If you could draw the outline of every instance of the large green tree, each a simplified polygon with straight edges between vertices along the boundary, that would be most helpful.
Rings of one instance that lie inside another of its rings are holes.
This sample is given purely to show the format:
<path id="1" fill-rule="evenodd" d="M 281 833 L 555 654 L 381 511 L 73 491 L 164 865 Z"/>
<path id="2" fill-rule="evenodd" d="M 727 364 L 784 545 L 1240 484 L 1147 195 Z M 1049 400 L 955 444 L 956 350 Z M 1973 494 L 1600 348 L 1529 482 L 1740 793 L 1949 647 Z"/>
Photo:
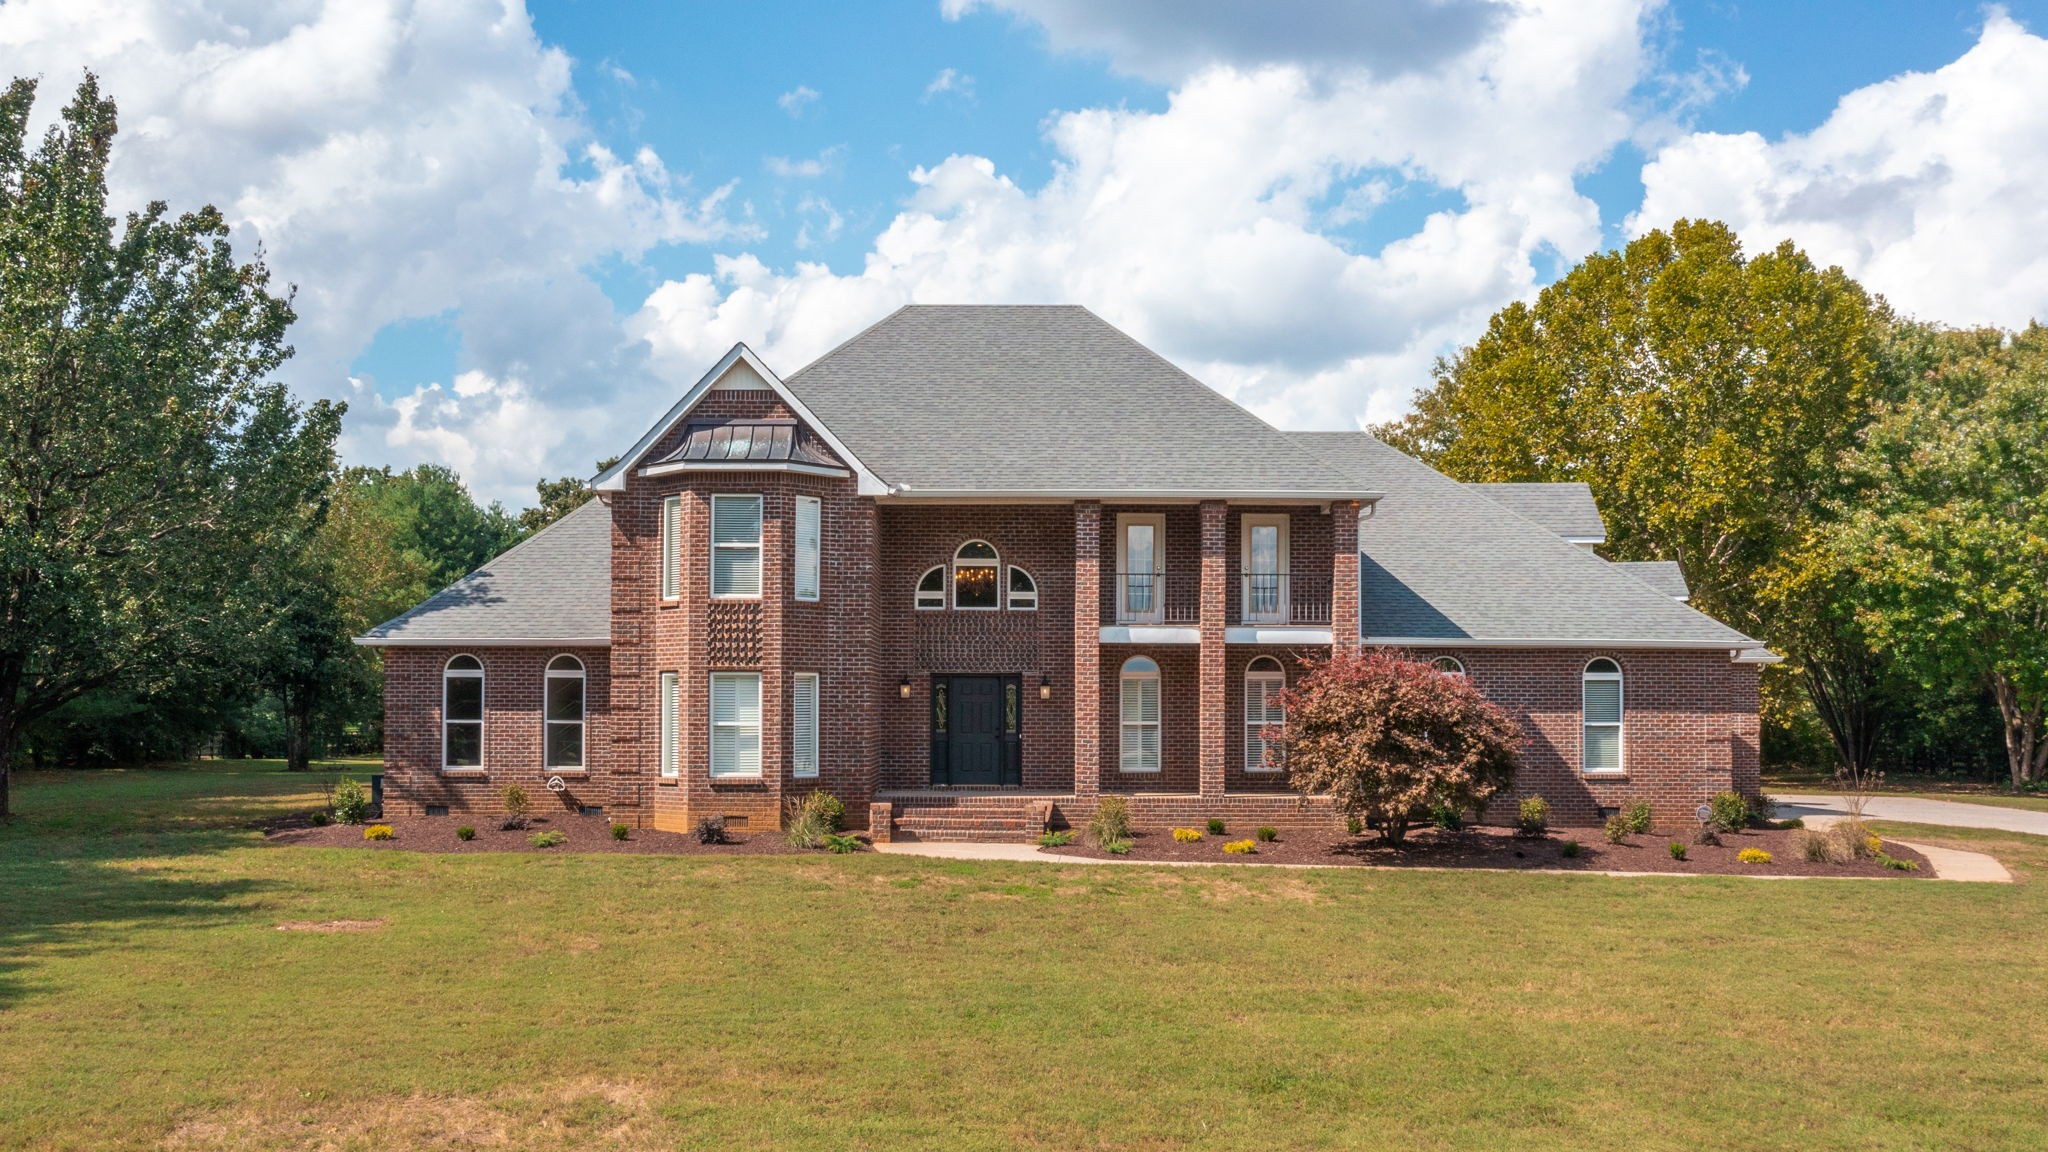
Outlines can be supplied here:
<path id="1" fill-rule="evenodd" d="M 1607 520 L 1611 558 L 1676 560 L 1692 589 L 1692 604 L 1788 652 L 1845 762 L 1864 768 L 1870 755 L 1872 702 L 1881 681 L 1852 615 L 1836 609 L 1847 574 L 1826 567 L 1827 550 L 1811 546 L 1815 523 L 1839 489 L 1839 460 L 1894 387 L 1887 350 L 1893 322 L 1887 308 L 1837 268 L 1820 268 L 1789 243 L 1752 258 L 1722 223 L 1683 220 L 1613 251 L 1592 255 L 1528 304 L 1513 304 L 1494 316 L 1481 340 L 1440 364 L 1411 416 L 1378 430 L 1382 437 L 1459 479 L 1470 481 L 1585 481 Z"/>
<path id="2" fill-rule="evenodd" d="M 25 726 L 88 693 L 113 686 L 141 687 L 218 658 L 237 633 L 228 590 L 242 588 L 290 546 L 303 509 L 324 484 L 341 410 L 323 403 L 302 411 L 269 376 L 290 353 L 283 339 L 293 316 L 288 300 L 271 292 L 264 264 L 235 260 L 224 220 L 210 208 L 174 217 L 158 202 L 118 223 L 108 215 L 105 171 L 117 124 L 115 107 L 89 75 L 33 153 L 26 132 L 37 86 L 17 79 L 0 98 L 0 816 L 8 812 L 7 779 Z"/>
<path id="3" fill-rule="evenodd" d="M 536 485 L 537 503 L 519 514 L 518 521 L 525 534 L 530 535 L 548 526 L 595 497 L 586 477 L 565 476 L 552 480 L 541 479 Z M 602 473 L 618 462 L 619 456 L 597 461 L 593 475 Z"/>
<path id="4" fill-rule="evenodd" d="M 1841 502 L 1842 521 L 1834 537 L 1838 556 L 1861 577 L 1857 617 L 1873 638 L 1929 687 L 1973 683 L 1989 688 L 2003 719 L 2009 777 L 2013 787 L 2042 778 L 2048 761 L 2048 564 L 2048 328 L 2037 323 L 2015 335 L 1993 329 L 1943 333 L 1938 361 L 1917 380 L 1912 396 L 1873 424 L 1844 469 L 1854 488 Z"/>

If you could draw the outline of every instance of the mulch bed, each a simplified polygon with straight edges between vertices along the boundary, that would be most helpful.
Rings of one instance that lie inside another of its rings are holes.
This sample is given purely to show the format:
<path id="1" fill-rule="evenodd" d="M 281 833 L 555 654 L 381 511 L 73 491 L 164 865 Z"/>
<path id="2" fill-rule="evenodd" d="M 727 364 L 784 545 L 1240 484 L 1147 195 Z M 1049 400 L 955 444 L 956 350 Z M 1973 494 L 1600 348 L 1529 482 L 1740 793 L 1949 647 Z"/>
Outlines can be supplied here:
<path id="1" fill-rule="evenodd" d="M 1283 832 L 1277 842 L 1259 844 L 1255 856 L 1233 856 L 1222 851 L 1226 842 L 1249 838 L 1250 828 L 1187 843 L 1175 842 L 1169 828 L 1134 832 L 1131 853 L 1116 858 L 1084 842 L 1040 851 L 1096 859 L 1459 868 L 1808 876 L 1931 877 L 1932 870 L 1924 855 L 1886 840 L 1885 853 L 1919 865 L 1918 871 L 1891 870 L 1870 859 L 1847 864 L 1811 863 L 1801 857 L 1793 830 L 1763 829 L 1720 834 L 1721 846 L 1692 844 L 1696 828 L 1674 833 L 1653 832 L 1629 837 L 1623 844 L 1608 844 L 1599 828 L 1554 830 L 1545 837 L 1524 837 L 1502 828 L 1476 827 L 1453 833 L 1431 828 L 1411 830 L 1404 846 L 1388 846 L 1375 832 L 1355 837 L 1339 832 Z M 1754 847 L 1772 853 L 1770 864 L 1746 864 L 1737 859 L 1740 850 Z M 1687 844 L 1687 860 L 1673 860 L 1667 846 L 1674 841 Z M 1581 844 L 1577 857 L 1563 856 L 1562 845 L 1569 839 Z"/>
<path id="2" fill-rule="evenodd" d="M 616 853 L 721 856 L 824 853 L 824 849 L 806 850 L 791 848 L 779 831 L 731 833 L 733 844 L 701 845 L 692 834 L 634 829 L 626 841 L 614 841 L 606 818 L 569 815 L 549 818 L 532 818 L 526 831 L 501 830 L 502 819 L 477 816 L 425 817 L 371 821 L 392 826 L 395 836 L 389 840 L 364 840 L 364 825 L 312 826 L 304 815 L 265 824 L 266 839 L 274 844 L 453 853 L 509 852 L 544 853 Z M 535 848 L 531 839 L 542 831 L 560 831 L 568 837 L 565 843 L 552 848 Z M 458 840 L 455 829 L 466 824 L 477 829 L 473 841 Z"/>

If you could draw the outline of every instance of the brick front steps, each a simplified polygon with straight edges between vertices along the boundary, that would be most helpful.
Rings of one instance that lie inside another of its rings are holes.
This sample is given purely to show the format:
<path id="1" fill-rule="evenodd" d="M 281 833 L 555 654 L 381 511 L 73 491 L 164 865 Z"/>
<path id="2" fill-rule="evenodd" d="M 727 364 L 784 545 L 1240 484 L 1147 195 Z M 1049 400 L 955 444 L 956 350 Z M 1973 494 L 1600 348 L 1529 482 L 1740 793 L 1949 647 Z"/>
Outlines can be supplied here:
<path id="1" fill-rule="evenodd" d="M 1094 799 L 1065 794 L 1019 792 L 931 790 L 880 792 L 870 807 L 870 829 L 876 842 L 1022 843 L 1032 841 L 1048 828 L 1076 828 L 1085 825 L 1094 808 Z M 1285 793 L 1242 793 L 1205 797 L 1196 794 L 1128 793 L 1136 828 L 1153 829 L 1182 826 L 1202 827 L 1210 817 L 1223 819 L 1233 831 L 1249 832 L 1260 825 L 1286 830 L 1328 829 L 1340 824 L 1328 801 Z"/>

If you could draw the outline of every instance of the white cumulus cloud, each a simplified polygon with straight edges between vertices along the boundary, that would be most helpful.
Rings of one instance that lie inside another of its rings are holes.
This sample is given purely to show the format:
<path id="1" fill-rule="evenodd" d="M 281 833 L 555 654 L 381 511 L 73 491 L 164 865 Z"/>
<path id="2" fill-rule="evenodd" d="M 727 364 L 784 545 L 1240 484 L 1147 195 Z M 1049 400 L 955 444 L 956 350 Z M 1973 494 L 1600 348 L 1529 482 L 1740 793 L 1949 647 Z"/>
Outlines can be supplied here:
<path id="1" fill-rule="evenodd" d="M 1629 227 L 1639 233 L 1684 216 L 1714 217 L 1730 223 L 1753 249 L 1791 238 L 1822 263 L 1838 264 L 1908 313 L 1946 323 L 2019 325 L 2048 313 L 2048 65 L 2048 41 L 1993 9 L 1976 44 L 1957 60 L 1932 72 L 1909 73 L 1848 93 L 1817 129 L 1771 141 L 1756 133 L 1697 133 L 1669 143 L 1644 169 L 1645 200 Z"/>

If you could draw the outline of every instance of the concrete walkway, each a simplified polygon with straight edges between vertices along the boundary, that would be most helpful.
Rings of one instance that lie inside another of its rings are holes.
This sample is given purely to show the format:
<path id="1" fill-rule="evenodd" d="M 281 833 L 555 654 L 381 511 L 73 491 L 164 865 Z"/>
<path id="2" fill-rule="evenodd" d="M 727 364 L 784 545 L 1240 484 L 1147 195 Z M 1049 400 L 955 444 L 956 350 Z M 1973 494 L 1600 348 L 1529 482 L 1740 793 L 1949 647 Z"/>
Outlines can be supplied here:
<path id="1" fill-rule="evenodd" d="M 1905 797 L 1873 797 L 1865 804 L 1865 816 L 1870 819 L 1970 828 L 1991 829 L 2048 836 L 2048 811 L 2026 810 L 1979 804 Z M 1776 816 L 1782 819 L 1838 816 L 1848 811 L 1847 800 L 1840 795 L 1822 794 L 1776 795 Z"/>
<path id="2" fill-rule="evenodd" d="M 1041 864 L 1192 867 L 1257 867 L 1291 869 L 1374 868 L 1370 866 L 1334 864 L 1279 864 L 1256 861 L 1159 861 L 1085 858 L 1039 851 L 1034 845 L 1014 843 L 896 842 L 873 845 L 877 853 L 954 860 L 1030 862 Z M 1897 842 L 1923 853 L 1929 859 L 1933 877 L 1940 880 L 2010 883 L 2013 878 L 1999 862 L 1986 854 Z M 1489 872 L 1514 872 L 1523 874 L 1677 878 L 1696 876 L 1692 873 L 1546 869 L 1493 869 L 1402 866 L 1375 870 Z M 1739 878 L 1766 880 L 1840 879 L 1845 880 L 1879 880 L 1883 877 L 1852 876 L 1846 877 L 1749 875 L 1730 873 Z"/>

